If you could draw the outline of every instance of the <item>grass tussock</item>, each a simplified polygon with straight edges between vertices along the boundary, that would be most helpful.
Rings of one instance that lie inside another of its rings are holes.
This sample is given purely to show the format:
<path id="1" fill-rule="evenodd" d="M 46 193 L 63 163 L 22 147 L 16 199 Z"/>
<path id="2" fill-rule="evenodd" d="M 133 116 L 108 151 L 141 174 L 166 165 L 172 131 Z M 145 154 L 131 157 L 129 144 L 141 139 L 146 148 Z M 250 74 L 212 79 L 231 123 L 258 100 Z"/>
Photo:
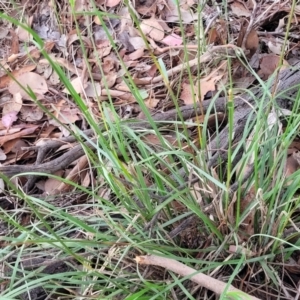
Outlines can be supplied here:
<path id="1" fill-rule="evenodd" d="M 194 19 L 187 24 L 183 10 L 178 10 L 178 21 L 167 22 L 182 39 L 182 45 L 171 47 L 166 51 L 155 39 L 157 33 L 145 30 L 145 21 L 150 17 L 145 9 L 143 16 L 140 4 L 135 7 L 130 2 L 119 3 L 117 10 L 104 3 L 100 5 L 91 1 L 88 8 L 71 1 L 51 2 L 51 20 L 61 35 L 66 34 L 70 40 L 67 48 L 50 45 L 28 22 L 29 13 L 36 10 L 31 4 L 22 11 L 20 3 L 1 3 L 1 23 L 26 32 L 31 36 L 28 42 L 21 41 L 20 54 L 26 52 L 26 58 L 40 68 L 41 58 L 57 77 L 57 83 L 53 85 L 62 97 L 50 103 L 45 96 L 41 101 L 30 85 L 22 86 L 31 104 L 44 113 L 44 119 L 34 122 L 43 131 L 51 122 L 55 134 L 53 140 L 64 143 L 49 151 L 40 163 L 53 161 L 78 145 L 83 153 L 65 168 L 69 172 L 21 172 L 10 177 L 0 172 L 4 187 L 0 203 L 0 299 L 291 299 L 297 299 L 299 243 L 299 169 L 287 174 L 286 158 L 298 137 L 299 111 L 299 94 L 292 93 L 293 111 L 283 111 L 276 100 L 283 94 L 288 97 L 287 91 L 271 91 L 276 74 L 264 82 L 248 62 L 247 49 L 235 45 L 236 29 L 228 21 L 230 14 L 224 2 L 222 6 L 214 2 L 190 6 Z M 205 26 L 209 24 L 203 11 L 209 7 L 218 10 L 217 18 L 227 24 L 228 43 L 214 45 L 219 52 L 212 53 Z M 144 43 L 143 55 L 136 59 L 131 54 L 138 55 L 137 50 L 125 51 L 118 31 L 123 25 L 133 30 Z M 237 95 L 250 99 L 252 108 L 237 143 L 235 139 L 237 132 Z M 209 73 L 222 72 L 223 82 L 213 83 L 219 88 L 198 107 L 202 86 L 194 82 L 204 78 L 209 85 Z M 253 85 L 261 90 L 261 95 L 254 88 L 235 88 L 234 67 L 237 62 L 253 77 Z M 76 109 L 79 119 L 71 123 L 59 104 L 62 98 L 67 108 Z M 34 150 L 30 155 L 17 161 L 16 165 L 33 165 L 37 158 Z M 185 84 L 190 86 L 190 104 L 185 103 L 183 92 Z M 182 108 L 185 104 L 198 113 L 189 119 Z M 218 114 L 219 99 L 226 96 L 226 110 Z M 225 127 L 228 133 L 227 145 L 223 145 L 220 138 Z M 142 263 L 145 258 L 159 257 L 159 263 Z M 30 134 L 27 145 L 37 146 L 37 139 Z M 216 151 L 221 154 L 214 165 L 209 165 Z M 2 64 L 1 68 L 12 77 L 15 73 Z M 26 50 L 33 45 L 39 54 L 37 59 L 34 53 Z M 36 181 L 30 189 L 26 184 L 33 176 Z M 53 184 L 53 191 L 49 193 L 41 188 Z M 202 282 L 201 273 L 208 276 L 208 284 Z M 215 286 L 209 286 L 209 279 L 217 280 Z M 286 29 L 294 28 L 290 18 Z M 166 114 L 171 111 L 177 112 L 173 118 Z M 73 82 L 75 78 L 81 78 L 79 86 Z M 76 65 L 73 69 L 61 61 Z M 173 65 L 182 66 L 178 72 Z M 290 40 L 287 32 L 284 42 Z M 38 2 L 39 14 L 42 3 Z M 283 49 L 280 58 L 286 55 Z M 151 84 L 143 84 L 151 79 Z"/>

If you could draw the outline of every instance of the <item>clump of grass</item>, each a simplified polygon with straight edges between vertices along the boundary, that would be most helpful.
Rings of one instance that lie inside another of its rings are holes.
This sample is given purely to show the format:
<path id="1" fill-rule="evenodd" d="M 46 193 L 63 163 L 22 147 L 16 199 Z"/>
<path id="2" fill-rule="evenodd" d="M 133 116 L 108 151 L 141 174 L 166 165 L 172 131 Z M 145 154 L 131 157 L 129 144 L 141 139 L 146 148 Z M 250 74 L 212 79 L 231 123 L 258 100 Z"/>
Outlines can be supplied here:
<path id="1" fill-rule="evenodd" d="M 283 287 L 279 274 L 286 275 L 281 263 L 289 262 L 294 252 L 299 250 L 298 234 L 286 235 L 289 228 L 298 224 L 297 174 L 291 176 L 288 186 L 284 178 L 284 162 L 289 144 L 296 137 L 299 120 L 296 107 L 292 118 L 288 119 L 287 126 L 283 132 L 279 120 L 270 126 L 262 99 L 256 99 L 256 121 L 249 119 L 243 137 L 235 149 L 245 149 L 238 166 L 230 164 L 238 152 L 229 146 L 228 163 L 225 169 L 219 168 L 212 170 L 207 167 L 207 124 L 209 115 L 205 116 L 203 124 L 191 124 L 199 127 L 196 144 L 188 135 L 189 128 L 180 116 L 178 101 L 178 92 L 174 92 L 165 76 L 168 96 L 178 110 L 178 121 L 173 123 L 172 133 L 176 137 L 177 145 L 171 144 L 163 130 L 158 128 L 143 100 L 143 90 L 134 84 L 131 71 L 127 69 L 119 55 L 120 62 L 124 71 L 124 79 L 151 127 L 134 129 L 129 121 L 121 120 L 111 96 L 107 102 L 99 103 L 102 118 L 100 126 L 87 105 L 87 100 L 76 93 L 67 75 L 50 57 L 43 49 L 43 42 L 31 29 L 8 17 L 2 17 L 25 28 L 32 34 L 43 55 L 49 62 L 81 111 L 89 127 L 93 129 L 97 140 L 86 137 L 81 130 L 71 131 L 81 144 L 85 139 L 94 145 L 95 151 L 86 150 L 91 171 L 96 180 L 90 188 L 85 188 L 73 182 L 59 178 L 87 195 L 85 202 L 59 208 L 41 197 L 27 195 L 5 178 L 11 196 L 23 202 L 6 211 L 1 208 L 1 219 L 9 234 L 1 238 L 3 245 L 0 250 L 1 263 L 5 270 L 1 285 L 6 287 L 0 293 L 2 299 L 17 299 L 45 291 L 50 294 L 72 298 L 123 299 L 196 299 L 198 294 L 209 299 L 211 294 L 174 273 L 165 273 L 160 269 L 137 266 L 134 260 L 135 255 L 151 253 L 175 259 L 202 272 L 238 286 L 245 282 L 244 291 L 250 294 L 264 289 L 274 296 L 287 290 L 287 283 Z M 249 167 L 253 167 L 253 174 L 233 193 L 230 189 L 232 183 L 243 176 Z M 192 217 L 194 222 L 172 239 L 168 234 L 183 221 Z M 45 263 L 33 270 L 27 268 L 24 259 L 40 257 Z M 228 107 L 229 134 L 233 134 L 234 101 L 231 97 Z M 254 235 L 246 236 L 244 222 L 251 214 Z M 48 271 L 52 260 L 66 267 L 62 272 Z M 163 59 L 150 55 L 164 76 L 164 65 Z M 95 7 L 91 14 L 96 14 L 105 30 L 105 14 L 97 13 Z M 225 292 L 221 299 L 239 299 L 240 295 Z M 154 135 L 159 142 L 155 147 L 147 141 L 149 135 Z M 118 46 L 106 31 L 114 52 L 118 55 Z M 140 22 L 127 4 L 137 28 Z M 242 208 L 245 197 L 252 197 L 247 207 Z M 267 83 L 261 87 L 265 92 L 265 97 L 269 96 Z M 197 185 L 190 182 L 192 175 L 199 178 Z M 276 106 L 275 99 L 271 99 L 269 112 Z M 30 222 L 22 223 L 22 216 L 30 216 Z M 187 69 L 188 79 L 192 82 L 192 70 Z M 241 251 L 230 252 L 232 246 Z M 84 42 L 80 39 L 81 48 L 85 50 Z M 181 32 L 184 38 L 184 27 L 180 24 Z M 79 37 L 81 32 L 76 22 Z M 200 67 L 195 73 L 200 76 Z M 188 59 L 187 49 L 184 59 Z"/>

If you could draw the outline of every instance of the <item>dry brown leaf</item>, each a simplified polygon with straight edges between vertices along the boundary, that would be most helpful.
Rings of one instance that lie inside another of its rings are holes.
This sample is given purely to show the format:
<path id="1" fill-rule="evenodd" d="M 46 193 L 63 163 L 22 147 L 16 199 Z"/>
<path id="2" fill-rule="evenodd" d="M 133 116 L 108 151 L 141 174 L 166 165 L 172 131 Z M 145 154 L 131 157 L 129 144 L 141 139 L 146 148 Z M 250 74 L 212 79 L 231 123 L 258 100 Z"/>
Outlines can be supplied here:
<path id="1" fill-rule="evenodd" d="M 223 74 L 212 77 L 211 75 L 210 75 L 205 78 L 201 79 L 200 80 L 200 92 L 201 94 L 200 99 L 202 102 L 206 94 L 210 91 L 215 91 L 216 89 L 216 82 L 222 78 Z"/>
<path id="2" fill-rule="evenodd" d="M 45 182 L 44 187 L 44 191 L 49 195 L 53 195 L 57 194 L 57 188 L 61 183 L 62 182 L 58 179 L 50 177 Z M 63 175 L 64 171 L 61 170 L 56 172 L 53 174 L 60 177 Z"/>
<path id="3" fill-rule="evenodd" d="M 194 94 L 192 91 L 192 86 L 190 84 L 182 83 L 182 90 L 180 94 L 180 99 L 183 100 L 186 105 L 189 104 L 191 104 L 198 100 L 197 92 L 195 90 L 195 86 L 194 89 Z"/>
<path id="4" fill-rule="evenodd" d="M 256 253 L 252 251 L 247 248 L 240 246 L 234 245 L 230 245 L 228 251 L 230 253 L 234 253 L 239 255 L 242 254 L 246 255 L 248 257 L 252 257 L 257 256 L 257 253 Z"/>
<path id="5" fill-rule="evenodd" d="M 251 56 L 255 53 L 257 49 L 259 44 L 259 39 L 256 30 L 252 29 L 247 37 L 247 39 L 245 43 L 245 48 L 248 50 L 250 50 L 250 54 Z"/>
<path id="6" fill-rule="evenodd" d="M 101 22 L 98 16 L 94 16 L 93 21 L 95 24 L 100 25 L 101 25 Z"/>
<path id="7" fill-rule="evenodd" d="M 255 209 L 249 211 L 243 222 L 240 227 L 239 236 L 243 241 L 247 241 L 254 233 L 254 227 Z M 239 214 L 242 215 L 243 213 L 247 208 L 252 201 L 253 203 L 253 199 L 255 199 L 255 195 L 256 195 L 254 187 L 251 187 L 247 193 L 243 198 L 241 201 Z"/>
<path id="8" fill-rule="evenodd" d="M 80 116 L 80 111 L 76 108 L 72 108 L 66 107 L 60 111 L 58 118 L 59 121 L 64 124 L 69 124 L 74 123 L 79 120 L 81 119 Z"/>
<path id="9" fill-rule="evenodd" d="M 22 130 L 22 129 L 32 127 L 32 125 L 30 124 L 19 124 L 16 126 L 7 130 L 8 129 L 3 129 L 5 128 L 1 123 L 0 121 L 1 130 L 0 131 L 0 136 L 9 135 L 9 134 L 13 134 Z"/>
<path id="10" fill-rule="evenodd" d="M 207 42 L 209 44 L 216 44 L 218 39 L 218 35 L 216 27 L 212 27 L 209 31 L 208 33 Z"/>
<path id="11" fill-rule="evenodd" d="M 112 7 L 117 6 L 120 2 L 120 0 L 98 0 L 97 3 L 101 5 L 107 6 L 108 7 Z"/>
<path id="12" fill-rule="evenodd" d="M 282 53 L 282 49 L 284 42 L 282 39 L 278 38 L 270 39 L 267 44 L 271 52 L 273 52 L 275 54 L 280 55 Z"/>
<path id="13" fill-rule="evenodd" d="M 166 45 L 171 46 L 177 46 L 182 44 L 183 42 L 183 38 L 178 35 L 174 33 L 171 34 L 167 36 L 163 39 L 160 41 Z"/>
<path id="14" fill-rule="evenodd" d="M 140 48 L 135 51 L 124 57 L 124 61 L 135 60 L 136 60 L 140 58 L 144 55 L 144 48 Z"/>
<path id="15" fill-rule="evenodd" d="M 111 74 L 107 74 L 101 81 L 101 88 L 110 88 L 114 86 L 117 78 L 117 74 L 115 73 L 109 73 Z"/>
<path id="16" fill-rule="evenodd" d="M 260 69 L 258 72 L 259 76 L 264 80 L 267 80 L 274 72 L 277 68 L 280 62 L 280 56 L 278 56 L 274 54 L 268 54 L 264 56 L 263 56 L 261 60 L 260 61 Z M 285 60 L 283 60 L 283 64 L 280 70 L 284 70 L 285 69 L 289 66 L 288 62 Z"/>
<path id="17" fill-rule="evenodd" d="M 71 80 L 71 83 L 76 93 L 82 93 L 87 86 L 87 84 L 83 82 L 82 78 L 80 77 L 76 77 L 76 78 Z M 64 88 L 63 91 L 65 93 L 70 94 L 69 90 L 66 88 Z"/>
<path id="18" fill-rule="evenodd" d="M 49 80 L 50 85 L 53 85 L 54 86 L 60 83 L 61 81 L 57 72 L 52 72 L 51 77 L 50 75 L 48 82 Z"/>
<path id="19" fill-rule="evenodd" d="M 168 22 L 178 22 L 178 21 L 182 22 L 186 24 L 192 23 L 193 21 L 198 19 L 198 14 L 193 12 L 192 10 L 188 8 L 187 10 L 180 8 L 180 13 L 176 4 L 171 0 L 166 0 L 168 8 L 165 15 L 165 21 Z"/>
<path id="20" fill-rule="evenodd" d="M 11 44 L 11 49 L 10 53 L 13 54 L 18 54 L 19 52 L 19 41 L 17 35 L 14 30 L 11 29 L 10 32 L 12 37 Z"/>
<path id="21" fill-rule="evenodd" d="M 6 38 L 9 32 L 9 28 L 5 28 L 4 26 L 1 26 L 0 31 L 0 39 Z"/>
<path id="22" fill-rule="evenodd" d="M 40 132 L 39 137 L 41 139 L 45 139 L 51 136 L 51 135 L 56 128 L 55 126 L 50 125 L 46 127 L 44 127 L 42 132 Z"/>
<path id="23" fill-rule="evenodd" d="M 120 0 L 106 0 L 105 3 L 106 6 L 109 7 L 113 7 L 117 6 L 120 2 Z"/>
<path id="24" fill-rule="evenodd" d="M 157 6 L 158 6 L 156 1 L 150 2 L 146 1 L 148 2 L 145 3 L 150 4 L 150 6 L 148 5 L 143 5 L 141 1 L 139 5 L 138 5 L 136 9 L 141 15 L 149 17 L 155 15 L 155 14 L 157 10 Z M 137 3 L 139 3 L 138 1 Z"/>
<path id="25" fill-rule="evenodd" d="M 246 17 L 250 17 L 251 15 L 251 14 L 248 9 L 245 5 L 246 4 L 241 3 L 237 1 L 234 1 L 230 6 L 233 13 L 234 14 L 239 17 L 243 16 Z"/>
<path id="26" fill-rule="evenodd" d="M 16 77 L 17 82 L 13 81 L 11 81 L 8 87 L 9 92 L 12 94 L 20 93 L 23 99 L 29 100 L 33 100 L 32 99 L 24 90 L 24 89 L 28 89 L 28 86 L 34 92 L 38 99 L 40 99 L 39 96 L 44 95 L 47 91 L 48 93 L 48 87 L 46 82 L 44 78 L 41 76 L 37 74 L 32 72 L 28 72 L 17 76 Z M 21 85 L 22 87 L 19 86 Z"/>
<path id="27" fill-rule="evenodd" d="M 86 170 L 85 170 L 81 172 L 80 175 L 81 182 L 81 186 L 86 187 L 86 188 L 90 186 L 91 180 L 90 173 Z"/>
<path id="28" fill-rule="evenodd" d="M 79 40 L 83 42 L 84 42 L 84 43 L 87 47 L 92 48 L 92 43 L 90 39 L 89 38 L 82 35 L 80 36 L 76 33 L 70 35 L 68 36 L 68 40 L 67 42 L 69 47 L 72 43 L 73 43 Z"/>
<path id="29" fill-rule="evenodd" d="M 299 150 L 298 152 L 297 150 L 293 152 L 291 156 L 290 156 L 286 159 L 285 164 L 284 173 L 286 177 L 290 176 L 291 175 L 296 172 L 296 171 L 300 169 L 300 166 L 299 161 L 300 163 L 299 154 Z"/>
<path id="30" fill-rule="evenodd" d="M 202 79 L 197 83 L 200 84 L 200 90 L 198 91 L 198 87 L 196 85 L 192 90 L 192 85 L 183 83 L 182 86 L 182 91 L 180 95 L 180 99 L 183 100 L 186 105 L 191 104 L 192 104 L 196 101 L 203 101 L 204 98 L 206 94 L 210 91 L 215 91 L 216 87 L 216 82 L 222 78 L 224 74 L 213 76 L 211 74 L 205 78 Z M 192 91 L 194 91 L 194 95 L 193 96 Z M 197 94 L 200 91 L 200 95 Z"/>
<path id="31" fill-rule="evenodd" d="M 16 133 L 7 135 L 5 136 L 0 137 L 0 146 L 1 146 L 8 141 L 12 139 L 15 139 L 20 138 L 27 135 L 34 133 L 34 131 L 40 126 L 32 126 Z"/>
<path id="32" fill-rule="evenodd" d="M 20 41 L 25 42 L 29 42 L 31 40 L 32 36 L 29 32 L 29 31 L 25 29 L 20 26 L 18 26 L 16 30 L 16 34 L 17 34 Z M 32 16 L 28 18 L 28 22 L 26 22 L 30 25 L 28 25 L 30 28 L 33 20 L 33 16 Z"/>
<path id="33" fill-rule="evenodd" d="M 148 108 L 152 109 L 155 108 L 160 101 L 160 100 L 154 98 L 150 98 L 146 100 L 145 99 L 145 104 Z"/>
<path id="34" fill-rule="evenodd" d="M 55 106 L 55 110 L 53 114 L 61 123 L 66 124 L 70 124 L 75 122 L 81 119 L 80 116 L 80 112 L 78 108 L 71 108 L 68 106 L 64 105 L 66 101 L 62 100 Z M 56 126 L 60 126 L 60 125 L 55 119 L 51 119 L 50 121 L 49 119 L 49 124 Z"/>
<path id="35" fill-rule="evenodd" d="M 141 37 L 129 37 L 129 42 L 131 43 L 135 50 L 142 48 L 143 50 L 146 47 L 145 42 Z"/>
<path id="36" fill-rule="evenodd" d="M 0 148 L 0 161 L 2 161 L 6 160 L 7 157 L 3 150 Z"/>
<path id="37" fill-rule="evenodd" d="M 96 56 L 100 57 L 99 58 L 99 59 L 104 57 L 108 55 L 111 51 L 112 47 L 109 41 L 105 40 L 103 41 L 98 41 L 96 44 L 97 49 Z"/>
<path id="38" fill-rule="evenodd" d="M 143 21 L 140 26 L 141 29 L 145 35 L 150 37 L 154 40 L 157 41 L 161 41 L 164 37 L 164 31 L 162 27 L 156 19 L 153 18 L 144 20 Z"/>
<path id="39" fill-rule="evenodd" d="M 105 74 L 110 74 L 115 68 L 116 61 L 114 57 L 110 56 L 108 56 L 104 58 L 103 61 L 102 65 L 102 69 Z"/>
<path id="40" fill-rule="evenodd" d="M 12 99 L 3 105 L 3 109 L 2 114 L 5 115 L 9 113 L 10 112 L 14 111 L 18 113 L 21 110 L 22 106 L 23 103 L 21 94 L 19 92 L 15 94 L 14 94 Z"/>
<path id="41" fill-rule="evenodd" d="M 13 153 L 19 153 L 23 152 L 22 147 L 26 147 L 28 146 L 26 142 L 24 140 L 20 139 L 13 139 L 8 141 L 3 145 L 3 149 L 5 154 L 12 152 Z"/>
<path id="42" fill-rule="evenodd" d="M 88 164 L 88 160 L 87 156 L 82 156 L 77 160 L 76 164 L 73 168 L 69 173 L 65 179 L 73 182 L 79 183 L 80 177 L 82 170 L 86 170 L 86 168 Z M 59 182 L 61 183 L 56 187 L 56 194 L 57 192 L 60 193 L 67 192 L 73 189 L 74 187 L 71 185 L 67 184 L 63 182 Z"/>
<path id="43" fill-rule="evenodd" d="M 35 69 L 36 67 L 36 66 L 32 64 L 33 65 L 28 65 L 18 70 L 12 71 L 9 77 L 9 75 L 5 75 L 1 77 L 0 78 L 0 88 L 4 88 L 8 86 L 10 82 L 12 82 L 13 79 L 11 78 L 15 78 L 23 74 L 26 74 L 31 71 Z"/>
<path id="44" fill-rule="evenodd" d="M 41 120 L 43 117 L 44 112 L 37 106 L 23 106 L 21 109 L 20 114 L 21 112 L 21 118 L 25 121 L 29 122 L 33 122 Z"/>
<path id="45" fill-rule="evenodd" d="M 3 126 L 9 129 L 16 120 L 17 120 L 17 116 L 18 112 L 14 111 L 11 111 L 7 113 L 2 116 L 2 122 Z"/>
<path id="46" fill-rule="evenodd" d="M 91 82 L 87 82 L 87 87 L 85 89 L 85 93 L 87 97 L 95 98 L 100 96 L 101 94 L 101 87 L 100 83 L 96 82 L 92 83 Z"/>

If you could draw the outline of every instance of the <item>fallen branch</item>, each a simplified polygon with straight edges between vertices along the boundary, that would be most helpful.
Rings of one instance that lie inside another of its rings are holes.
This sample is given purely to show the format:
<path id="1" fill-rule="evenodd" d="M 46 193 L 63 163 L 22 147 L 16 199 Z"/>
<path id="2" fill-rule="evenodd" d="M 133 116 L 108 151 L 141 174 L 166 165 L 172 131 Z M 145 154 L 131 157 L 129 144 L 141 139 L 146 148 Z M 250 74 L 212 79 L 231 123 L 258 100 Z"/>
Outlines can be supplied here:
<path id="1" fill-rule="evenodd" d="M 138 264 L 145 265 L 153 265 L 162 267 L 175 273 L 185 277 L 189 275 L 189 279 L 205 288 L 209 289 L 219 295 L 225 291 L 227 284 L 221 281 L 201 273 L 197 273 L 198 271 L 179 262 L 173 259 L 161 257 L 153 255 L 149 255 L 145 256 L 137 256 L 135 259 Z M 227 288 L 227 292 L 238 292 L 240 299 L 250 300 L 259 300 L 259 298 L 249 295 L 231 285 Z"/>

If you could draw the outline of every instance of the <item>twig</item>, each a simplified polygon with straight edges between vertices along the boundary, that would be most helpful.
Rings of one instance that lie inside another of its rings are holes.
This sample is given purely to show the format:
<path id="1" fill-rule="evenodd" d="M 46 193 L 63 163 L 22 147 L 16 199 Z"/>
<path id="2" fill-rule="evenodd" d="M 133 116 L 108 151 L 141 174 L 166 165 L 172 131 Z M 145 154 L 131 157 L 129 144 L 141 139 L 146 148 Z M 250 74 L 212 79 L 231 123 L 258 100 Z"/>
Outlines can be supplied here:
<path id="1" fill-rule="evenodd" d="M 285 37 L 286 35 L 286 33 L 284 32 L 275 32 L 277 31 L 269 32 L 259 31 L 256 33 L 260 36 L 268 36 L 273 35 Z M 289 38 L 300 39 L 300 35 L 292 33 L 288 33 L 288 36 Z"/>
<path id="2" fill-rule="evenodd" d="M 182 71 L 183 70 L 199 65 L 200 63 L 204 63 L 210 61 L 215 54 L 218 53 L 225 54 L 223 55 L 235 54 L 237 50 L 241 51 L 241 48 L 238 47 L 232 44 L 226 44 L 228 45 L 219 46 L 215 46 L 209 49 L 203 54 L 201 56 L 172 68 L 165 73 L 168 78 Z M 145 85 L 157 83 L 163 81 L 165 77 L 165 75 L 159 75 L 153 78 L 149 77 L 150 78 L 139 79 L 139 78 L 132 80 L 134 81 L 138 84 L 141 85 Z M 230 48 L 231 52 L 228 52 Z"/>
<path id="3" fill-rule="evenodd" d="M 137 256 L 135 259 L 138 264 L 145 265 L 153 265 L 162 267 L 175 273 L 185 277 L 189 277 L 189 279 L 205 288 L 209 289 L 219 295 L 220 295 L 227 289 L 227 284 L 221 281 L 204 274 L 200 273 L 196 270 L 181 263 L 173 259 L 158 256 L 154 255 L 148 255 L 146 256 Z M 249 295 L 231 285 L 230 284 L 226 292 L 237 292 L 240 298 L 244 300 L 259 300 L 259 298 Z"/>
<path id="4" fill-rule="evenodd" d="M 242 45 L 242 49 L 243 49 L 247 48 L 245 46 L 249 35 L 253 27 L 254 20 L 256 15 L 257 7 L 258 7 L 256 1 L 254 0 L 252 0 L 253 6 L 253 10 L 251 16 L 250 21 L 247 28 L 246 32 L 243 39 Z"/>

